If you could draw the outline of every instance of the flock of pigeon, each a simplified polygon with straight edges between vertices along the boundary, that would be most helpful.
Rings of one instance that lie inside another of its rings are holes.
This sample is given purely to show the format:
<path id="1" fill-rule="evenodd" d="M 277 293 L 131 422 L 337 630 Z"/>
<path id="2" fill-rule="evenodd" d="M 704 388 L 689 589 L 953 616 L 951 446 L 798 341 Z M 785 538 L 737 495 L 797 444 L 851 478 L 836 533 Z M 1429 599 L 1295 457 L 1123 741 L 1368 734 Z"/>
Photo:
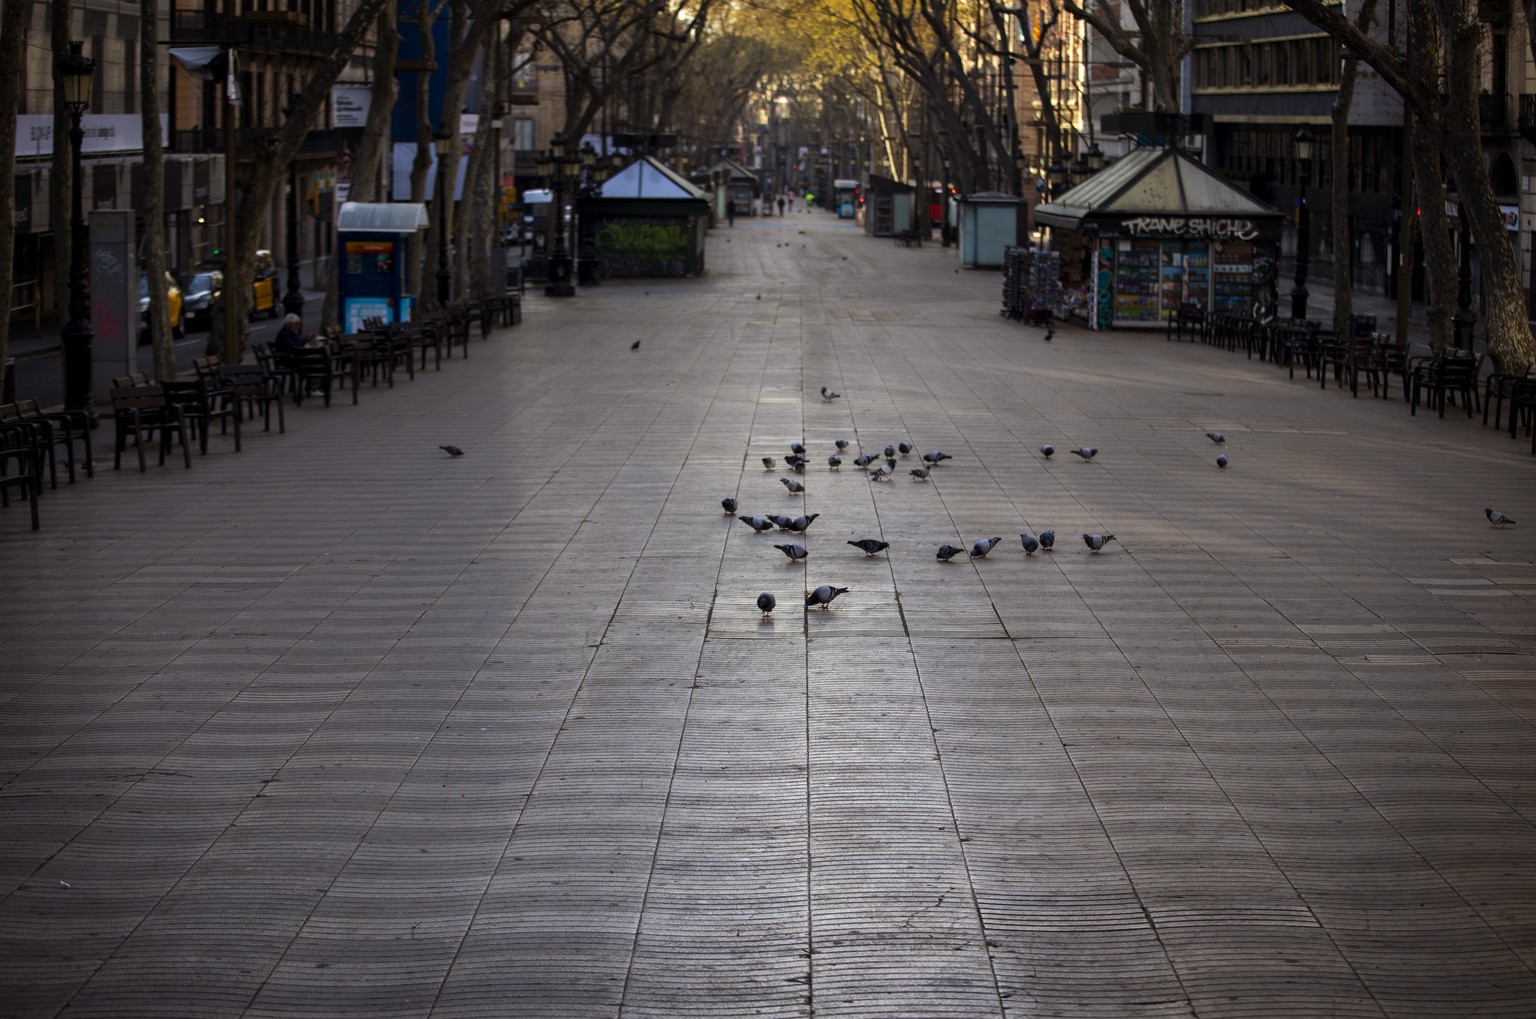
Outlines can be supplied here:
<path id="1" fill-rule="evenodd" d="M 916 449 L 909 441 L 885 446 L 881 454 L 860 453 L 849 462 L 865 470 L 872 483 L 889 482 L 897 470 L 898 456 L 906 457 Z M 814 513 L 802 516 L 738 514 L 737 518 L 758 534 L 774 530 L 803 535 L 820 514 Z M 968 549 L 946 543 L 938 547 L 935 558 L 944 563 L 965 552 L 972 559 L 984 558 L 1003 541 L 1001 536 L 977 539 Z M 929 482 L 933 470 L 953 456 L 939 449 L 922 454 L 922 465 L 908 471 L 915 482 Z M 837 597 L 850 589 L 823 583 L 805 596 L 805 607 L 819 606 L 826 611 Z M 1043 530 L 1039 534 L 1021 533 L 1021 544 L 1026 554 L 1053 551 L 1056 537 L 1053 530 Z M 794 442 L 782 462 L 795 473 L 803 475 L 809 462 L 804 442 Z M 885 540 L 867 537 L 846 542 L 872 558 L 891 547 Z M 788 542 L 773 545 L 792 562 L 804 562 L 810 555 L 806 547 L 798 543 Z M 1114 534 L 1083 533 L 1085 547 L 1097 554 L 1116 538 Z M 840 437 L 835 442 L 836 452 L 826 457 L 827 470 L 839 471 L 850 442 Z M 757 596 L 756 605 L 766 616 L 777 607 L 777 598 L 769 591 Z M 806 485 L 791 476 L 779 479 L 791 495 L 803 495 Z M 1099 451 L 1089 446 L 1069 450 L 1087 462 L 1093 460 Z M 720 501 L 725 514 L 737 516 L 738 500 L 728 496 Z M 777 470 L 778 459 L 765 455 L 761 461 L 767 471 Z M 841 395 L 824 386 L 820 390 L 824 402 L 838 399 Z M 1048 443 L 1039 450 L 1048 459 L 1054 455 L 1055 448 Z M 1217 444 L 1226 441 L 1214 433 L 1208 433 Z M 1226 467 L 1224 455 L 1217 459 L 1220 466 Z"/>

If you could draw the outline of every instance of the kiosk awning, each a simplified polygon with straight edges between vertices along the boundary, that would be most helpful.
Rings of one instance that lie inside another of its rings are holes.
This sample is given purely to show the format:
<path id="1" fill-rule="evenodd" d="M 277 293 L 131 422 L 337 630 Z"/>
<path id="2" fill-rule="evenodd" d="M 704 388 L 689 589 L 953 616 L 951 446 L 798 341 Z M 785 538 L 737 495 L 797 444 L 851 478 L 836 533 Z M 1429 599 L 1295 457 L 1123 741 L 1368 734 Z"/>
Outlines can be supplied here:
<path id="1" fill-rule="evenodd" d="M 346 202 L 340 206 L 336 228 L 338 232 L 395 234 L 413 234 L 419 229 L 427 228 L 429 221 L 424 203 L 368 203 Z"/>

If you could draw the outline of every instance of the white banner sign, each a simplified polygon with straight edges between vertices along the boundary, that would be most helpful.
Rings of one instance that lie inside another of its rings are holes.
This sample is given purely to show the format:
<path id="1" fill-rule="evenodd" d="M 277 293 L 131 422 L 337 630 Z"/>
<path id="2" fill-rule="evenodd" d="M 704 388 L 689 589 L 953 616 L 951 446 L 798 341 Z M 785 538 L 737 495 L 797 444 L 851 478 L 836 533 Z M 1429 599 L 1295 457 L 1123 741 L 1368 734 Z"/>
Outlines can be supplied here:
<path id="1" fill-rule="evenodd" d="M 141 152 L 143 147 L 142 122 L 138 115 L 87 114 L 82 117 L 83 142 L 82 155 L 94 155 Z M 15 152 L 17 159 L 50 156 L 53 151 L 53 118 L 51 114 L 17 115 L 16 121 Z M 162 114 L 160 118 L 162 146 L 168 144 L 168 115 Z"/>
<path id="2" fill-rule="evenodd" d="M 335 128 L 360 128 L 365 126 L 371 105 L 371 85 L 360 85 L 338 84 L 332 87 L 331 97 L 333 120 Z"/>

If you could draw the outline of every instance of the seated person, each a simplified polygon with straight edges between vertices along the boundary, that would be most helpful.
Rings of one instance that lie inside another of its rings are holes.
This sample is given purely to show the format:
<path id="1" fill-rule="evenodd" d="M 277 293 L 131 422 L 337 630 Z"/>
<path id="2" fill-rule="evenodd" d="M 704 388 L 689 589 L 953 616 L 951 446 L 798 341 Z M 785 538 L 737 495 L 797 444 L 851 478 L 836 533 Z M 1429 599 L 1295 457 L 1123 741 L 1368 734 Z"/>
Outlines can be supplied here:
<path id="1" fill-rule="evenodd" d="M 290 313 L 284 318 L 282 328 L 276 335 L 273 341 L 272 348 L 276 353 L 291 354 L 311 345 L 314 338 L 312 334 L 306 336 L 299 331 L 302 323 L 299 315 Z"/>

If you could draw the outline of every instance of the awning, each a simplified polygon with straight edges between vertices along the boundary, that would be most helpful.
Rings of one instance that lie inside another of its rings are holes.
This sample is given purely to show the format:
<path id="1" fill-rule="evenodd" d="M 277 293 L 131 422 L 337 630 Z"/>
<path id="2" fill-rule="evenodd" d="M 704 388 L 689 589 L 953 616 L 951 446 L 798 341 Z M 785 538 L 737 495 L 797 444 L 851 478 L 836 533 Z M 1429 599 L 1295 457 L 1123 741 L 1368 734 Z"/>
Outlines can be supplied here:
<path id="1" fill-rule="evenodd" d="M 424 203 L 368 203 L 346 202 L 340 206 L 336 228 L 338 232 L 396 234 L 413 234 L 419 229 L 427 227 L 429 222 Z"/>
<path id="2" fill-rule="evenodd" d="M 1277 238 L 1284 218 L 1279 210 L 1263 202 L 1179 150 L 1171 148 L 1139 148 L 1050 203 L 1034 207 L 1035 223 L 1057 228 L 1095 232 L 1102 236 L 1251 240 Z"/>

